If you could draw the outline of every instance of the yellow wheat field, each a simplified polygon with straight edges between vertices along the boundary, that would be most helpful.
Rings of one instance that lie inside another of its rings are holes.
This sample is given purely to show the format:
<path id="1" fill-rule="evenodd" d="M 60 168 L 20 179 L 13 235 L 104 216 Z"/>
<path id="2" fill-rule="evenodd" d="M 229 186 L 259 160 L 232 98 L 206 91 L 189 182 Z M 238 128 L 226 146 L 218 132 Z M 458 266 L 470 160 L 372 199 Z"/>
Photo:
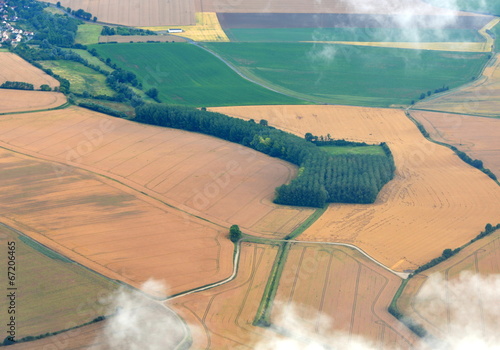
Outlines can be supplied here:
<path id="1" fill-rule="evenodd" d="M 195 41 L 218 42 L 228 42 L 229 40 L 222 28 L 218 20 L 216 12 L 196 12 L 196 25 L 182 26 L 176 26 L 175 28 L 183 29 L 183 32 L 178 34 L 172 34 L 177 35 L 191 39 Z M 151 26 L 147 27 L 142 27 L 142 29 L 147 29 L 155 31 L 164 31 L 173 27 L 159 26 Z"/>
<path id="2" fill-rule="evenodd" d="M 440 255 L 444 249 L 459 247 L 477 235 L 488 222 L 495 224 L 500 221 L 498 206 L 500 202 L 500 187 L 485 174 L 463 162 L 449 149 L 426 140 L 411 121 L 399 110 L 338 106 L 256 106 L 252 107 L 228 107 L 211 109 L 237 117 L 268 120 L 271 125 L 302 135 L 308 131 L 320 136 L 330 133 L 332 137 L 371 143 L 386 142 L 392 150 L 397 168 L 395 178 L 383 188 L 375 203 L 370 205 L 359 205 L 331 204 L 325 214 L 298 238 L 304 241 L 319 241 L 353 243 L 384 264 L 399 271 L 415 268 Z"/>

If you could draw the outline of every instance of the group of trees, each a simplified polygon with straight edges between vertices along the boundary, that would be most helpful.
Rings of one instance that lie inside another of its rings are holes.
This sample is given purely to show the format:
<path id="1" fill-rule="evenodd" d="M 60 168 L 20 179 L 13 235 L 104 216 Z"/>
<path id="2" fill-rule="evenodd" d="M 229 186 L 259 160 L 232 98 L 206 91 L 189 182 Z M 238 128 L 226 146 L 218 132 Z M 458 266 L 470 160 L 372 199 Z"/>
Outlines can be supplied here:
<path id="1" fill-rule="evenodd" d="M 225 115 L 187 107 L 179 107 L 145 104 L 136 108 L 136 120 L 144 123 L 187 130 L 211 135 L 252 148 L 258 151 L 287 161 L 299 166 L 298 176 L 289 183 L 276 188 L 275 203 L 287 205 L 322 207 L 328 202 L 359 203 L 372 203 L 380 190 L 393 176 L 394 164 L 389 148 L 385 144 L 386 155 L 330 155 L 312 143 L 302 138 L 262 124 L 230 117 Z"/>
<path id="2" fill-rule="evenodd" d="M 27 90 L 34 90 L 34 85 L 30 83 L 14 81 L 7 81 L 0 85 L 0 88 L 10 89 Z"/>
<path id="3" fill-rule="evenodd" d="M 443 92 L 449 90 L 449 86 L 446 86 L 444 85 L 440 88 L 438 88 L 433 91 L 429 90 L 426 92 L 422 92 L 419 97 L 420 100 L 422 100 L 432 95 L 432 93 L 438 93 Z M 415 102 L 415 100 L 412 100 L 411 102 L 412 106 Z"/>
<path id="4" fill-rule="evenodd" d="M 157 33 L 153 31 L 141 29 L 124 27 L 115 27 L 103 26 L 103 28 L 101 32 L 101 35 L 109 36 L 118 35 L 128 36 L 135 35 L 145 36 L 146 35 L 157 35 Z"/>

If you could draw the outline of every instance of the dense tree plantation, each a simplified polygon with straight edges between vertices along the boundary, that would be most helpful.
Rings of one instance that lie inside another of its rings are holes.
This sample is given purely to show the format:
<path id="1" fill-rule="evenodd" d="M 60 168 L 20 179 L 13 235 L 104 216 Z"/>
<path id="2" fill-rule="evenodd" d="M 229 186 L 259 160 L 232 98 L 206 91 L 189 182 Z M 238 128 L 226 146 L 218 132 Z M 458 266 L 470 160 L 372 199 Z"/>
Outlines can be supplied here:
<path id="1" fill-rule="evenodd" d="M 149 124 L 181 129 L 210 135 L 246 146 L 271 156 L 279 158 L 299 166 L 298 176 L 290 182 L 277 188 L 274 202 L 278 204 L 317 207 L 322 207 L 329 202 L 352 203 L 373 203 L 382 187 L 392 178 L 395 168 L 392 155 L 387 145 L 382 143 L 385 155 L 364 155 L 352 154 L 330 155 L 311 142 L 292 134 L 264 125 L 267 123 L 256 123 L 252 120 L 246 121 L 221 114 L 191 108 L 146 104 L 136 108 L 136 121 Z"/>

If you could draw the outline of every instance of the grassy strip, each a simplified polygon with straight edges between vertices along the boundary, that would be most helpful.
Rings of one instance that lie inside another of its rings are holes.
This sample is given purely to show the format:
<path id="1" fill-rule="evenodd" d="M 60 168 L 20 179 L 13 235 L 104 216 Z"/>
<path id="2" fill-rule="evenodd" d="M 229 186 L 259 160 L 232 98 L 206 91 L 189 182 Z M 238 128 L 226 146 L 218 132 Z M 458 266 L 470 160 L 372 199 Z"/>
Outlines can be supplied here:
<path id="1" fill-rule="evenodd" d="M 282 273 L 284 269 L 289 251 L 292 243 L 286 242 L 280 246 L 276 259 L 272 268 L 269 280 L 264 291 L 262 299 L 253 322 L 253 325 L 263 327 L 271 327 L 271 320 L 270 320 L 274 299 L 276 295 Z M 299 226 L 283 239 L 287 241 L 294 239 L 297 237 L 309 227 L 327 210 L 328 206 L 317 209 L 314 213 Z M 246 240 L 258 243 L 265 243 L 269 244 L 272 240 L 243 235 Z"/>
<path id="2" fill-rule="evenodd" d="M 292 240 L 296 238 L 303 232 L 308 228 L 327 210 L 328 206 L 324 206 L 326 207 L 316 209 L 314 213 L 310 216 L 300 225 L 295 229 L 288 235 L 284 237 L 284 240 Z"/>
<path id="3" fill-rule="evenodd" d="M 279 249 L 277 257 L 272 268 L 271 274 L 263 294 L 263 296 L 254 320 L 252 324 L 256 326 L 265 327 L 271 326 L 270 319 L 274 300 L 281 277 L 286 261 L 291 243 L 285 242 Z"/>
<path id="4" fill-rule="evenodd" d="M 484 168 L 482 165 L 482 161 L 473 159 L 468 156 L 465 152 L 459 150 L 455 147 L 449 144 L 438 141 L 432 139 L 430 135 L 425 128 L 419 121 L 412 117 L 409 111 L 405 111 L 406 116 L 414 123 L 425 138 L 430 141 L 435 143 L 446 147 L 450 149 L 462 160 L 466 163 L 472 166 L 481 171 L 497 183 L 498 186 L 500 183 L 496 177 L 494 173 L 492 173 L 490 169 Z"/>
<path id="5" fill-rule="evenodd" d="M 25 244 L 30 247 L 46 256 L 52 259 L 62 261 L 66 263 L 72 263 L 72 261 L 64 256 L 40 244 L 34 240 L 27 236 L 21 235 L 19 235 L 19 239 Z"/>
<path id="6" fill-rule="evenodd" d="M 428 335 L 427 331 L 423 327 L 422 325 L 418 324 L 411 319 L 405 316 L 399 309 L 397 305 L 397 302 L 402 294 L 405 288 L 409 281 L 409 279 L 403 280 L 401 285 L 394 296 L 388 309 L 388 312 L 410 329 L 413 332 L 418 336 L 422 338 Z"/>
<path id="7" fill-rule="evenodd" d="M 48 111 L 63 109 L 67 108 L 68 107 L 72 105 L 68 102 L 65 103 L 57 107 L 52 108 L 48 109 L 34 110 L 30 111 L 26 111 L 12 112 L 0 113 L 0 116 L 3 115 L 26 114 L 24 113 L 34 113 Z"/>

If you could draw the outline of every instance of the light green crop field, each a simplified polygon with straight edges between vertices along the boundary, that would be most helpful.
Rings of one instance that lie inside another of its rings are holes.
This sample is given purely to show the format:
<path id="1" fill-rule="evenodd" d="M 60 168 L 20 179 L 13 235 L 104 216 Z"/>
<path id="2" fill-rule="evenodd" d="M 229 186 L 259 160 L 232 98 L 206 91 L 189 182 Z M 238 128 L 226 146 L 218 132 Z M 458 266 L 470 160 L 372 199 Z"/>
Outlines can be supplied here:
<path id="1" fill-rule="evenodd" d="M 80 63 L 72 61 L 60 60 L 55 61 L 41 61 L 39 62 L 44 68 L 52 70 L 56 74 L 70 81 L 70 91 L 81 94 L 85 91 L 93 95 L 105 95 L 112 96 L 116 93 L 108 87 L 105 82 L 106 78 L 103 74 L 97 72 L 92 69 L 87 67 Z"/>
<path id="2" fill-rule="evenodd" d="M 101 61 L 96 57 L 91 55 L 87 50 L 79 49 L 71 49 L 69 50 L 75 53 L 76 53 L 81 57 L 86 60 L 91 64 L 97 66 L 106 71 L 111 72 L 114 70 L 108 66 L 103 62 Z"/>
<path id="3" fill-rule="evenodd" d="M 28 336 L 34 336 L 66 329 L 91 321 L 96 317 L 108 314 L 107 305 L 99 301 L 118 288 L 118 285 L 68 260 L 26 237 L 20 235 L 6 227 L 0 225 L 0 244 L 2 248 L 0 255 L 1 261 L 7 265 L 8 253 L 8 242 L 14 242 L 15 248 L 15 270 L 14 281 L 17 295 L 15 308 L 17 325 L 16 334 L 16 340 Z M 6 316 L 10 300 L 4 296 L 0 301 L 0 307 L 5 310 Z M 2 288 L 7 289 L 7 268 L 2 279 Z"/>
<path id="4" fill-rule="evenodd" d="M 95 24 L 80 24 L 78 28 L 77 34 L 75 39 L 75 43 L 85 45 L 90 45 L 98 43 L 100 34 L 102 30 L 102 26 Z"/>
<path id="5" fill-rule="evenodd" d="M 109 58 L 120 67 L 136 74 L 143 86 L 143 90 L 146 91 L 151 88 L 157 88 L 159 92 L 159 97 L 162 102 L 179 105 L 198 106 L 258 105 L 275 104 L 300 104 L 304 102 L 274 92 L 245 80 L 214 56 L 202 49 L 193 45 L 185 43 L 126 43 L 124 44 L 108 44 L 94 45 L 89 48 L 95 48 L 102 57 Z"/>
<path id="6" fill-rule="evenodd" d="M 483 66 L 488 61 L 488 54 L 480 53 L 457 53 L 453 52 L 353 46 L 347 45 L 300 43 L 207 43 L 203 45 L 212 50 L 234 65 L 242 72 L 253 79 L 276 89 L 301 98 L 311 99 L 320 103 L 385 107 L 393 105 L 407 105 L 413 100 L 417 100 L 421 93 L 447 86 L 451 89 L 465 83 L 478 76 Z"/>
<path id="7" fill-rule="evenodd" d="M 381 146 L 375 145 L 371 145 L 369 146 L 320 146 L 321 149 L 329 153 L 334 155 L 343 154 L 361 154 L 376 155 L 380 155 L 384 156 L 385 154 Z"/>
<path id="8" fill-rule="evenodd" d="M 409 30 L 390 28 L 234 28 L 230 29 L 228 27 L 225 31 L 231 41 L 246 42 L 290 42 L 313 41 L 333 41 L 388 42 L 483 42 L 486 40 L 476 30 L 470 29 L 451 29 L 441 30 L 433 29 Z"/>

